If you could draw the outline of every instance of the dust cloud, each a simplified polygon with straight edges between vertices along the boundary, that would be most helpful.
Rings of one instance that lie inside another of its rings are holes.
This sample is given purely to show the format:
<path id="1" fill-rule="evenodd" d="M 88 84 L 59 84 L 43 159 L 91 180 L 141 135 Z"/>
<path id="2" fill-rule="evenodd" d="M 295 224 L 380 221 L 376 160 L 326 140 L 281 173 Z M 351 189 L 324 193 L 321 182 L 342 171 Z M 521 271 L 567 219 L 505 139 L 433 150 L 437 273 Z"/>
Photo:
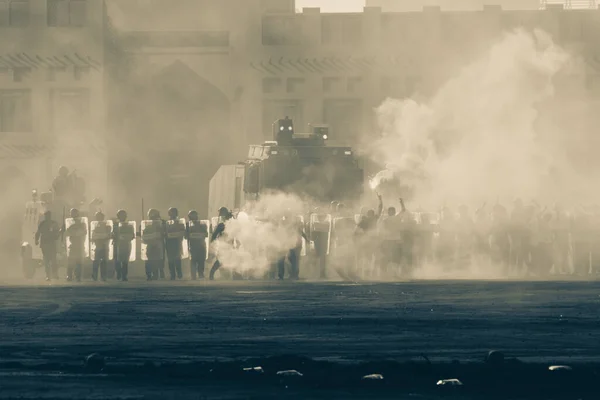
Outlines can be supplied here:
<path id="1" fill-rule="evenodd" d="M 436 208 L 446 204 L 466 203 L 475 207 L 484 201 L 509 200 L 518 197 L 529 199 L 565 199 L 580 181 L 557 139 L 555 126 L 540 129 L 540 121 L 548 118 L 551 102 L 557 101 L 555 83 L 561 74 L 574 60 L 565 50 L 556 45 L 548 35 L 541 31 L 517 30 L 506 34 L 471 64 L 464 66 L 458 75 L 450 79 L 427 101 L 419 102 L 412 99 L 388 99 L 375 110 L 383 135 L 369 147 L 370 156 L 387 167 L 371 181 L 373 188 L 395 179 L 409 188 L 412 203 Z M 552 174 L 558 169 L 564 173 L 559 182 Z M 568 136 L 567 132 L 562 132 L 563 141 Z"/>

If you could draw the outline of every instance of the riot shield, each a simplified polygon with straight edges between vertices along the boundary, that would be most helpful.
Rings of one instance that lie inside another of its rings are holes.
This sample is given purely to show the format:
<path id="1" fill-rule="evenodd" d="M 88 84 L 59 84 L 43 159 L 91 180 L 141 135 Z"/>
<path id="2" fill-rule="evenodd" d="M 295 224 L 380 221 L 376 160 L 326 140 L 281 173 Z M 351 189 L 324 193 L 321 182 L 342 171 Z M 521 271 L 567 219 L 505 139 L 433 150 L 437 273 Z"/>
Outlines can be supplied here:
<path id="1" fill-rule="evenodd" d="M 185 236 L 186 223 L 184 217 L 176 220 L 168 220 L 166 228 L 167 228 L 167 239 L 179 239 L 182 241 L 181 252 L 181 258 L 185 259 L 189 258 L 189 249 L 188 242 Z"/>
<path id="2" fill-rule="evenodd" d="M 310 223 L 311 241 L 315 242 L 314 234 L 321 235 L 325 234 L 327 236 L 326 253 L 328 256 L 330 252 L 331 237 L 332 225 L 332 216 L 329 214 L 311 214 L 310 219 Z"/>
<path id="3" fill-rule="evenodd" d="M 35 240 L 35 236 L 41 220 L 42 215 L 45 210 L 41 202 L 37 201 L 38 202 L 29 201 L 26 205 L 25 215 L 23 221 L 21 242 L 26 242 L 32 244 L 32 258 L 36 260 L 41 260 L 43 257 L 40 246 L 34 246 Z"/>
<path id="4" fill-rule="evenodd" d="M 304 216 L 298 214 L 297 218 L 297 222 L 300 227 L 301 225 L 301 232 L 305 232 L 305 221 Z M 301 256 L 306 256 L 307 254 L 307 250 L 308 244 L 305 238 L 303 236 L 302 239 L 302 243 Z"/>
<path id="5" fill-rule="evenodd" d="M 65 237 L 66 241 L 67 257 L 76 256 L 74 257 L 83 256 L 80 258 L 89 258 L 90 251 L 89 246 L 88 217 L 75 218 L 69 218 L 65 219 Z"/>
<path id="6" fill-rule="evenodd" d="M 206 260 L 208 260 L 208 253 L 210 238 L 211 229 L 210 228 L 210 220 L 201 220 L 197 221 L 189 221 L 190 227 L 190 232 L 189 236 L 190 240 L 204 240 L 207 251 L 206 252 Z M 192 228 L 197 226 L 201 227 L 198 232 L 198 229 Z"/>
<path id="7" fill-rule="evenodd" d="M 333 220 L 332 230 L 334 239 L 334 248 L 338 248 L 342 245 L 352 245 L 352 236 L 354 232 L 356 225 L 354 217 L 338 217 Z"/>
<path id="8" fill-rule="evenodd" d="M 160 243 L 163 239 L 163 226 L 161 220 L 145 220 L 141 222 L 141 259 L 144 261 L 148 261 L 148 245 L 154 243 Z"/>
<path id="9" fill-rule="evenodd" d="M 114 256 L 114 248 L 112 242 L 113 225 L 113 221 L 109 220 L 105 221 L 92 221 L 90 224 L 90 257 L 92 261 L 96 260 L 96 253 L 97 241 L 101 242 L 105 241 L 108 248 L 107 260 L 113 260 Z"/>
<path id="10" fill-rule="evenodd" d="M 117 242 L 117 246 L 119 246 L 119 242 L 126 242 L 131 241 L 131 249 L 129 258 L 129 262 L 133 262 L 136 261 L 136 237 L 137 229 L 135 221 L 128 221 L 126 222 L 119 222 L 118 227 L 118 237 L 115 238 Z"/>

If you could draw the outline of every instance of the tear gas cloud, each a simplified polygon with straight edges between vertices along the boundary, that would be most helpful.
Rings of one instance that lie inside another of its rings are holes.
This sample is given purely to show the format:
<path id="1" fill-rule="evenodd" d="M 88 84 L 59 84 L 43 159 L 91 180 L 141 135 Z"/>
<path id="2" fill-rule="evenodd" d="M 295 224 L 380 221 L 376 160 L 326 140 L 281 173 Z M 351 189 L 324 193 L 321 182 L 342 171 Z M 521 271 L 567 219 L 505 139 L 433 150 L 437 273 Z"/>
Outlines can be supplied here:
<path id="1" fill-rule="evenodd" d="M 296 246 L 298 239 L 298 232 L 293 223 L 296 217 L 306 212 L 304 201 L 298 196 L 277 192 L 263 194 L 258 201 L 250 204 L 234 219 L 229 220 L 226 224 L 226 236 L 219 239 L 216 251 L 224 269 L 230 269 L 238 273 L 258 277 L 262 277 L 280 257 L 285 256 L 290 249 Z M 237 242 L 234 247 L 228 240 L 234 237 Z"/>
<path id="2" fill-rule="evenodd" d="M 548 35 L 541 31 L 516 30 L 505 34 L 474 61 L 464 67 L 427 100 L 421 102 L 411 99 L 388 99 L 376 109 L 382 136 L 367 148 L 370 156 L 387 168 L 371 179 L 371 187 L 376 188 L 396 178 L 405 188 L 397 194 L 404 194 L 409 187 L 413 202 L 431 207 L 437 207 L 446 202 L 450 204 L 467 203 L 479 205 L 483 200 L 511 199 L 519 196 L 532 199 L 541 197 L 556 199 L 569 193 L 579 178 L 565 156 L 565 150 L 557 140 L 556 127 L 548 124 L 544 130 L 539 129 L 540 121 L 554 117 L 551 110 L 558 110 L 561 102 L 556 96 L 555 82 L 566 68 L 574 62 L 573 57 L 554 43 Z M 559 169 L 565 180 L 556 181 L 551 174 Z"/>

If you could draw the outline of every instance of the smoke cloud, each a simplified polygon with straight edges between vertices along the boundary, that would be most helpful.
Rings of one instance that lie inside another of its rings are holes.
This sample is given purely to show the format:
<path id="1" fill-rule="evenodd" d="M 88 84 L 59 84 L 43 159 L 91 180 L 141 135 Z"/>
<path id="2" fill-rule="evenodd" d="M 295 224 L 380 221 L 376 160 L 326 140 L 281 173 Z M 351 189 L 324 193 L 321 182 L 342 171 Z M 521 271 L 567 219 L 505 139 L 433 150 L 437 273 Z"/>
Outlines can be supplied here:
<path id="1" fill-rule="evenodd" d="M 386 165 L 386 169 L 371 181 L 373 189 L 396 178 L 405 188 L 397 194 L 407 195 L 407 190 L 414 201 L 432 206 L 447 202 L 455 204 L 459 202 L 479 203 L 486 199 L 522 197 L 557 196 L 564 191 L 552 178 L 552 172 L 557 169 L 570 172 L 572 168 L 565 159 L 564 152 L 551 135 L 537 129 L 545 103 L 553 99 L 555 92 L 554 80 L 572 60 L 569 54 L 555 44 L 548 35 L 540 31 L 529 32 L 519 30 L 502 35 L 501 39 L 473 62 L 463 68 L 458 75 L 447 81 L 428 101 L 418 102 L 412 99 L 387 99 L 376 111 L 379 124 L 383 134 L 368 150 L 374 160 Z M 566 173 L 572 179 L 572 173 Z"/>
<path id="2" fill-rule="evenodd" d="M 286 255 L 288 251 L 296 246 L 299 234 L 294 224 L 296 216 L 302 215 L 306 212 L 305 204 L 301 198 L 296 196 L 279 192 L 272 192 L 261 196 L 259 200 L 250 204 L 234 219 L 229 220 L 226 224 L 226 235 L 218 240 L 216 253 L 224 268 L 249 277 L 262 278 L 268 272 L 274 262 Z M 231 241 L 235 238 L 235 243 Z"/>

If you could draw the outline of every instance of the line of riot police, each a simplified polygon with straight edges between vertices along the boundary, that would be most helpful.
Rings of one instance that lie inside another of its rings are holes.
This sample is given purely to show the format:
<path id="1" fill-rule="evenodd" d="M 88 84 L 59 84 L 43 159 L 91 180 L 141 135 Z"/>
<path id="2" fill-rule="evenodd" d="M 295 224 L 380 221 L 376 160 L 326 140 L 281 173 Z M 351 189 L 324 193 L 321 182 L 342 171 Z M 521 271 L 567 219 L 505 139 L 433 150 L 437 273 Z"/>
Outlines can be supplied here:
<path id="1" fill-rule="evenodd" d="M 422 266 L 435 265 L 448 274 L 476 268 L 483 272 L 494 271 L 503 276 L 547 276 L 553 273 L 575 273 L 586 276 L 600 271 L 600 253 L 594 245 L 596 239 L 600 240 L 600 212 L 579 211 L 568 214 L 559 208 L 549 211 L 536 205 L 525 206 L 518 200 L 510 212 L 498 203 L 488 210 L 485 205 L 471 214 L 466 206 L 461 206 L 456 213 L 445 207 L 439 212 L 410 212 L 400 198 L 400 212 L 391 206 L 384 211 L 383 202 L 380 196 L 377 211 L 363 209 L 355 215 L 342 204 L 334 203 L 329 212 L 321 213 L 318 209 L 306 215 L 286 215 L 270 221 L 270 230 L 291 223 L 293 240 L 285 249 L 247 249 L 252 246 L 261 248 L 260 241 L 245 241 L 234 235 L 228 235 L 227 222 L 236 216 L 224 207 L 219 210 L 219 216 L 210 220 L 200 220 L 195 210 L 188 212 L 188 219 L 180 218 L 176 208 L 169 209 L 167 221 L 162 219 L 157 209 L 148 210 L 148 218 L 140 223 L 139 229 L 134 221 L 129 221 L 125 211 L 120 209 L 115 220 L 106 220 L 104 214 L 98 212 L 91 223 L 74 208 L 61 228 L 47 211 L 37 231 L 35 240 L 42 250 L 48 280 L 58 278 L 57 243 L 64 243 L 66 251 L 67 280 L 81 280 L 83 266 L 88 258 L 92 263 L 92 280 L 105 280 L 110 276 L 108 266 L 112 261 L 117 280 L 127 281 L 130 263 L 136 260 L 136 240 L 140 239 L 140 257 L 145 265 L 146 278 L 150 281 L 166 278 L 165 261 L 168 266 L 168 277 L 172 280 L 183 279 L 182 260 L 189 259 L 191 280 L 204 279 L 205 265 L 209 259 L 214 260 L 208 277 L 211 281 L 224 263 L 234 279 L 249 278 L 249 274 L 241 274 L 232 260 L 218 251 L 220 241 L 225 248 L 267 253 L 266 259 L 271 266 L 265 277 L 284 279 L 289 264 L 288 278 L 299 279 L 301 258 L 308 258 L 308 265 L 316 267 L 318 276 L 323 279 L 336 275 L 350 280 L 398 277 L 409 278 Z M 248 217 L 243 211 L 236 218 Z"/>

